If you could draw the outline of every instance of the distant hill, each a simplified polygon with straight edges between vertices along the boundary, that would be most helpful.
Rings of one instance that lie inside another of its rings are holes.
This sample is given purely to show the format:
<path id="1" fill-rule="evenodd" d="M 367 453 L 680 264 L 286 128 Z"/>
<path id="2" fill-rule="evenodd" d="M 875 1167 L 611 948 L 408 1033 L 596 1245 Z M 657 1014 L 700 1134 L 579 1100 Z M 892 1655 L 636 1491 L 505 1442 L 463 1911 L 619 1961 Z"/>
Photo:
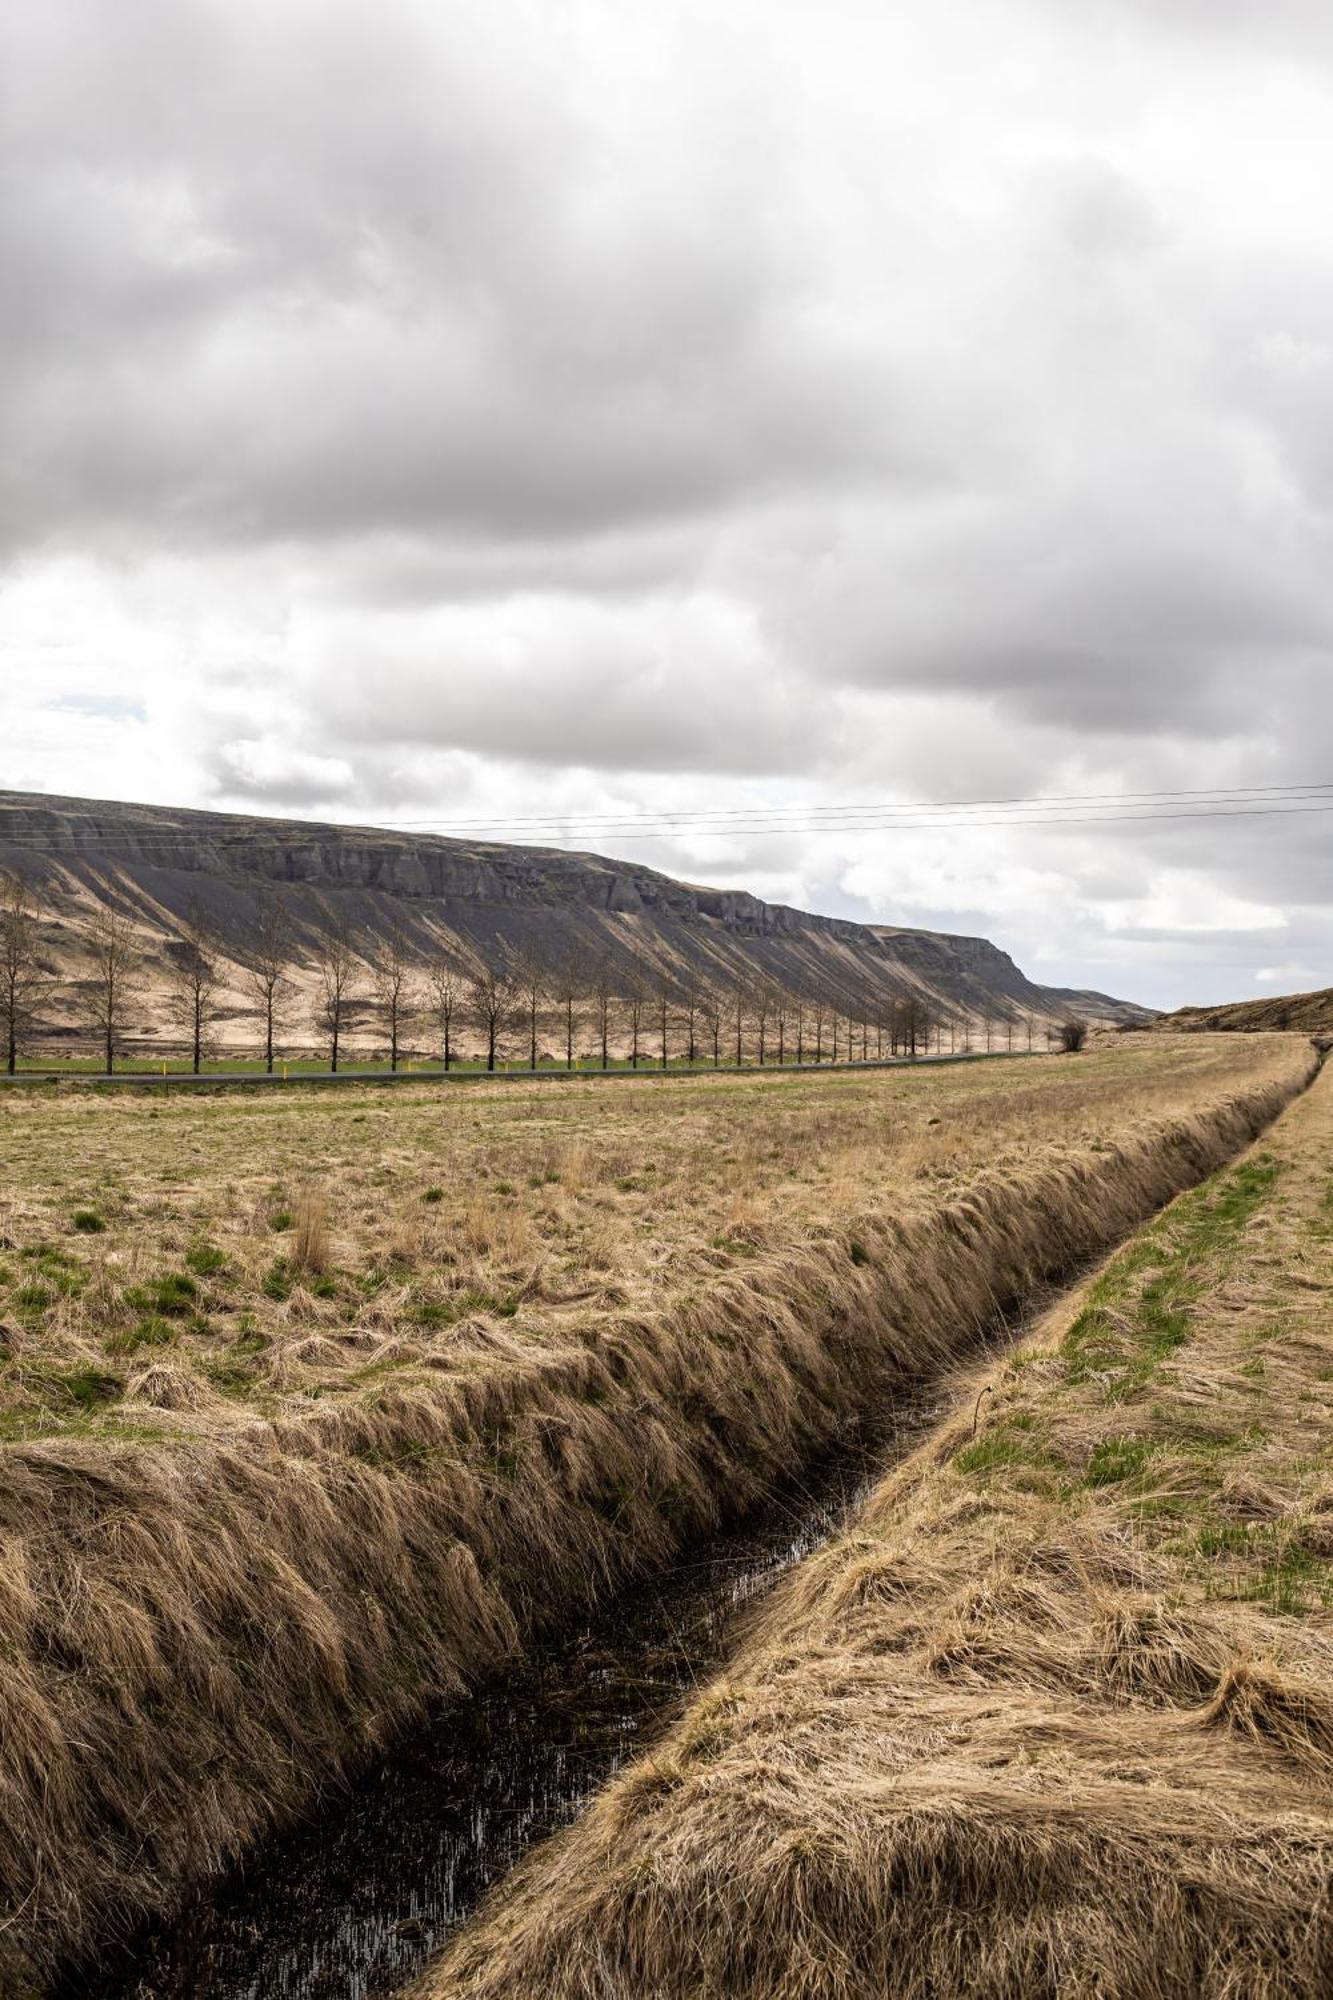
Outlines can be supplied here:
<path id="1" fill-rule="evenodd" d="M 297 937 L 297 957 L 308 956 L 331 915 L 345 914 L 367 954 L 395 926 L 405 927 L 421 950 L 459 959 L 576 956 L 583 965 L 609 961 L 621 977 L 771 986 L 846 1007 L 916 998 L 959 1022 L 1034 1020 L 1038 1027 L 1076 1013 L 1109 1026 L 1145 1023 L 1150 1011 L 1097 992 L 1043 986 L 1028 980 L 1006 953 L 986 939 L 827 918 L 763 901 L 747 892 L 692 886 L 645 867 L 592 854 L 327 824 L 28 794 L 0 793 L 0 868 L 23 872 L 46 905 L 45 943 L 56 962 L 77 970 L 81 925 L 99 903 L 133 913 L 148 954 L 162 958 L 192 902 L 204 907 L 234 962 L 242 963 L 255 926 L 256 892 L 268 887 L 283 901 Z"/>
<path id="2" fill-rule="evenodd" d="M 1303 993 L 1237 1002 L 1210 1007 L 1185 1007 L 1158 1017 L 1153 1026 L 1163 1031 L 1174 1032 L 1225 1030 L 1256 1032 L 1289 1030 L 1315 1034 L 1333 1034 L 1333 988 Z"/>

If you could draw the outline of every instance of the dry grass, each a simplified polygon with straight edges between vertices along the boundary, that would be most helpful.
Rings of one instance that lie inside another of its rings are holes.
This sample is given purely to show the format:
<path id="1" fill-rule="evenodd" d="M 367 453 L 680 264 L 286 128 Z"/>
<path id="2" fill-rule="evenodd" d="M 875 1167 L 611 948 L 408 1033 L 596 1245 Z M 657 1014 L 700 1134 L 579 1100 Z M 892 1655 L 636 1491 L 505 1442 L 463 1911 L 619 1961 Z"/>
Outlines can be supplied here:
<path id="1" fill-rule="evenodd" d="M 217 1867 L 441 1694 L 460 1693 L 542 1621 L 563 1617 L 751 1499 L 894 1382 L 944 1367 L 1036 1279 L 1107 1242 L 1246 1141 L 1309 1076 L 1310 1050 L 1290 1040 L 1158 1040 L 1036 1065 L 890 1075 L 515 1088 L 443 1098 L 428 1091 L 163 1103 L 66 1097 L 3 1102 L 8 1177 L 0 1219 L 4 1440 L 0 1456 L 0 1898 L 0 1991 L 37 1990 L 58 1957 L 173 1899 L 188 1876 Z M 302 1186 L 327 1204 L 328 1245 L 311 1209 L 303 1257 L 287 1236 Z"/>
<path id="2" fill-rule="evenodd" d="M 1333 1809 L 1333 1075 L 1326 1075 L 1241 1163 L 1177 1202 L 1007 1358 L 960 1385 L 956 1415 L 883 1483 L 851 1530 L 803 1568 L 663 1744 L 611 1785 L 573 1830 L 536 1854 L 457 1941 L 422 1989 L 422 1999 L 665 2000 L 936 2000 L 945 1995 L 990 2000 L 1312 2000 L 1333 1990 Z"/>

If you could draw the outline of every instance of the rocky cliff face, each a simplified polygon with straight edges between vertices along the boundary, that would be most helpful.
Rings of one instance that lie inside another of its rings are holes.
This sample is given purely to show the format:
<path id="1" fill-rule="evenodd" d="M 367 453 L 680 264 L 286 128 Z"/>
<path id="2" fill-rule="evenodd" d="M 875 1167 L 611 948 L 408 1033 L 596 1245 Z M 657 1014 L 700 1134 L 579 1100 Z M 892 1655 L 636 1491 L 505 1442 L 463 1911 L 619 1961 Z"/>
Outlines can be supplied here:
<path id="1" fill-rule="evenodd" d="M 1008 955 L 987 940 L 853 923 L 766 903 L 748 893 L 688 885 L 649 869 L 591 854 L 236 815 L 0 792 L 0 866 L 26 874 L 47 905 L 52 953 L 77 957 L 79 919 L 95 902 L 110 901 L 134 912 L 149 944 L 163 947 L 193 903 L 203 906 L 238 962 L 253 931 L 257 890 L 270 888 L 281 898 L 306 949 L 333 912 L 344 912 L 368 949 L 392 924 L 404 925 L 421 945 L 460 956 L 501 952 L 611 960 L 620 970 L 779 985 L 847 1005 L 916 995 L 961 1016 L 1047 1020 L 1077 1010 L 1116 1023 L 1146 1019 L 1145 1010 L 1096 993 L 1041 987 L 1027 980 Z"/>

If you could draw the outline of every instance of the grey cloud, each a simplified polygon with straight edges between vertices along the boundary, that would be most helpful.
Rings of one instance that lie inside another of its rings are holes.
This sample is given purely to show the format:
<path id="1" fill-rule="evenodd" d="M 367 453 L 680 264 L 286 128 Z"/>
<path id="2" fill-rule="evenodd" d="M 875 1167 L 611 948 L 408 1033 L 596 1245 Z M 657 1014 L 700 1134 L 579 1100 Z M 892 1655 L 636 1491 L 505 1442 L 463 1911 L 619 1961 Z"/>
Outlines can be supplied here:
<path id="1" fill-rule="evenodd" d="M 52 624 L 84 618 L 55 699 L 75 700 L 115 646 L 128 679 L 171 638 L 180 667 L 159 668 L 136 735 L 187 753 L 193 784 L 222 800 L 390 817 L 416 805 L 633 799 L 971 797 L 1333 777 L 1329 576 L 1333 531 L 1333 282 L 1316 78 L 1333 35 L 1326 9 L 1289 0 L 1018 0 L 917 11 L 787 0 L 648 10 L 415 0 L 292 0 L 290 5 L 20 0 L 0 76 L 0 550 L 0 669 L 28 675 Z M 1036 833 L 1006 845 L 1017 887 L 993 864 L 1002 837 L 849 845 L 758 838 L 715 849 L 722 870 L 863 913 L 1004 932 L 1013 947 L 1119 967 L 1153 998 L 1181 967 L 1252 965 L 1255 911 L 1284 910 L 1272 962 L 1330 965 L 1326 820 Z M 13 759 L 39 778 L 60 716 L 28 706 Z M 1253 61 L 1281 67 L 1279 110 L 1247 89 Z M 85 568 L 119 604 L 115 637 L 96 592 L 76 611 Z M 652 857 L 697 875 L 696 847 L 666 841 Z M 1177 915 L 1194 898 L 1216 927 L 1200 940 Z M 1271 220 L 1252 181 L 1279 172 Z"/>
<path id="2" fill-rule="evenodd" d="M 0 217 L 0 252 L 15 300 L 4 330 L 13 480 L 0 512 L 10 542 L 161 532 L 182 543 L 344 537 L 393 527 L 478 541 L 517 534 L 556 537 L 716 509 L 753 494 L 875 471 L 915 479 L 944 476 L 891 370 L 849 330 L 805 311 L 807 280 L 759 175 L 722 133 L 672 134 L 665 171 L 618 183 L 604 125 L 560 95 L 552 64 L 522 59 L 523 7 L 501 7 L 490 68 L 476 59 L 455 15 L 434 35 L 402 0 L 370 29 L 347 10 L 293 10 L 304 36 L 245 12 L 181 24 L 181 9 L 132 6 L 129 46 L 68 0 L 13 56 L 43 119 L 21 120 Z"/>

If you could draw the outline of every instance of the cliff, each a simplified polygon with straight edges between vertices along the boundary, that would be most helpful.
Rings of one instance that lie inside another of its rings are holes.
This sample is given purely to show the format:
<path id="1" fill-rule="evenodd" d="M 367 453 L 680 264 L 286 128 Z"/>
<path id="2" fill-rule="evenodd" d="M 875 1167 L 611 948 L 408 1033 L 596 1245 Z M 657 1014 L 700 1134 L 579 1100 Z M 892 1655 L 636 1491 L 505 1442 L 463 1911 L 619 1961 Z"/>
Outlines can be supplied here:
<path id="1" fill-rule="evenodd" d="M 149 950 L 161 953 L 192 903 L 203 906 L 235 960 L 242 961 L 255 924 L 256 890 L 268 886 L 283 900 L 302 950 L 308 951 L 332 911 L 344 912 L 368 951 L 391 925 L 403 925 L 422 947 L 456 955 L 530 953 L 546 958 L 573 952 L 585 963 L 608 958 L 622 969 L 775 985 L 851 1005 L 916 996 L 961 1017 L 1047 1021 L 1077 1011 L 1109 1024 L 1145 1021 L 1148 1011 L 1095 992 L 1044 987 L 1028 980 L 1008 955 L 987 940 L 833 919 L 762 901 L 746 892 L 689 885 L 645 867 L 592 854 L 375 829 L 29 794 L 0 793 L 0 868 L 22 872 L 43 900 L 50 954 L 74 969 L 81 923 L 96 903 L 112 902 L 134 914 Z"/>

